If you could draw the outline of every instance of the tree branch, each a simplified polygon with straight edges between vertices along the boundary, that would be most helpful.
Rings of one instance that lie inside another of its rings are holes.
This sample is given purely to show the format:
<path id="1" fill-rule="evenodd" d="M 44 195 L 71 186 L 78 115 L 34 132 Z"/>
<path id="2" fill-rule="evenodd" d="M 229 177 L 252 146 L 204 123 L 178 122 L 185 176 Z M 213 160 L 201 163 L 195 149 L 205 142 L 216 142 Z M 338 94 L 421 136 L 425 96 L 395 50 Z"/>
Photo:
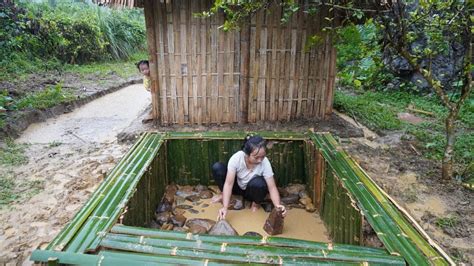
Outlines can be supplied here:
<path id="1" fill-rule="evenodd" d="M 422 68 L 412 55 L 404 48 L 401 48 L 397 51 L 399 51 L 400 55 L 406 59 L 415 71 L 422 75 L 428 83 L 435 91 L 441 99 L 444 105 L 450 109 L 451 110 L 456 107 L 450 102 L 450 101 L 448 97 L 440 85 L 440 81 L 434 79 L 430 73 Z"/>

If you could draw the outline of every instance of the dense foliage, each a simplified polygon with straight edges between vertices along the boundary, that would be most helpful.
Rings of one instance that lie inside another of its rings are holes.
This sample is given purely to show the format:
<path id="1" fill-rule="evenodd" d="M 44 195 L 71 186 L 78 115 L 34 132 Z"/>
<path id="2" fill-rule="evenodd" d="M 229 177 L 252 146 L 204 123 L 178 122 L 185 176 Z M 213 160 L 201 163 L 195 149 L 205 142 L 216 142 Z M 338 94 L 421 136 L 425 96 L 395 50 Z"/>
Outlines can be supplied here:
<path id="1" fill-rule="evenodd" d="M 17 4 L 1 3 L 0 20 L 0 71 L 3 77 L 10 74 L 25 73 L 45 69 L 58 68 L 65 63 L 86 63 L 101 60 L 128 58 L 132 54 L 144 48 L 146 44 L 144 18 L 141 10 L 115 10 L 81 2 L 73 2 L 65 0 L 59 2 L 53 7 L 46 3 L 21 2 Z"/>
<path id="2" fill-rule="evenodd" d="M 382 37 L 373 20 L 368 20 L 364 25 L 349 25 L 338 30 L 337 40 L 336 44 L 337 52 L 338 85 L 359 89 L 385 89 L 387 83 L 395 78 L 393 74 L 386 68 L 382 60 L 382 48 L 380 44 Z"/>
<path id="3" fill-rule="evenodd" d="M 412 82 L 421 84 L 436 94 L 447 113 L 445 120 L 446 141 L 442 162 L 442 178 L 446 180 L 452 178 L 454 151 L 456 136 L 456 122 L 464 103 L 469 97 L 472 87 L 472 34 L 474 30 L 473 1 L 455 0 L 384 1 L 365 6 L 359 2 L 347 1 L 304 1 L 284 0 L 280 1 L 268 0 L 250 1 L 246 0 L 232 1 L 215 0 L 211 9 L 201 14 L 203 16 L 211 16 L 223 11 L 226 21 L 220 27 L 226 30 L 237 28 L 243 23 L 248 23 L 251 16 L 260 10 L 266 9 L 273 4 L 280 5 L 283 14 L 282 23 L 286 21 L 299 10 L 319 17 L 318 10 L 327 11 L 323 21 L 323 30 L 333 34 L 339 31 L 340 41 L 338 45 L 339 53 L 340 84 L 351 87 L 367 89 L 384 89 L 392 76 L 386 73 L 380 54 L 384 52 L 395 53 L 397 61 L 405 65 L 403 70 L 417 75 Z M 456 67 L 451 71 L 453 75 L 443 83 L 446 70 L 437 71 L 433 66 L 447 64 L 442 55 L 454 59 Z M 375 27 L 370 18 L 371 16 L 376 22 L 377 28 L 381 31 L 383 38 L 377 37 Z M 368 22 L 363 26 L 353 26 L 341 29 L 345 25 L 355 22 L 359 23 Z M 308 40 L 317 39 L 317 36 L 309 36 Z M 401 88 L 405 83 L 396 83 Z M 333 23 L 336 21 L 344 21 L 341 23 Z"/>

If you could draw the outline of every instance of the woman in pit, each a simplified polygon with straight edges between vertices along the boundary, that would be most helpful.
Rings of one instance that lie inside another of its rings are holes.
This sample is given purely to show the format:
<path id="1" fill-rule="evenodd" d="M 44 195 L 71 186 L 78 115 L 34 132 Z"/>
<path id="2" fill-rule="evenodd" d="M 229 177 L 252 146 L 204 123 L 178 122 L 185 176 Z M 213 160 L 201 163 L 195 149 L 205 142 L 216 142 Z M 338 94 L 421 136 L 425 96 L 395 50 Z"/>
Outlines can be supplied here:
<path id="1" fill-rule="evenodd" d="M 270 161 L 266 157 L 266 142 L 261 136 L 247 136 L 241 150 L 232 155 L 227 166 L 220 162 L 215 163 L 212 167 L 213 176 L 216 183 L 222 192 L 222 194 L 216 195 L 211 202 L 222 202 L 223 206 L 218 212 L 218 219 L 225 219 L 232 194 L 240 195 L 252 202 L 251 208 L 254 212 L 258 209 L 268 193 L 270 194 L 270 198 L 274 206 L 283 211 L 283 217 L 287 213 L 286 209 L 280 202 L 280 196 L 274 179 L 274 175 Z"/>

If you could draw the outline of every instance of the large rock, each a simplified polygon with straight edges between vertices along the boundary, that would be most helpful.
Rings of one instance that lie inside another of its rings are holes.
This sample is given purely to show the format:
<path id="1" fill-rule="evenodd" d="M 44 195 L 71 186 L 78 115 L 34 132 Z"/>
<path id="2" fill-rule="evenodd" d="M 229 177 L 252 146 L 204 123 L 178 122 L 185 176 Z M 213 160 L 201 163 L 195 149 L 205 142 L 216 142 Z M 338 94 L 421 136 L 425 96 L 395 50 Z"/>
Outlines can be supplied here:
<path id="1" fill-rule="evenodd" d="M 212 235 L 228 235 L 233 236 L 238 235 L 238 234 L 234 228 L 225 220 L 220 220 L 210 229 L 209 234 Z"/>
<path id="2" fill-rule="evenodd" d="M 463 61 L 467 53 L 469 47 L 469 43 L 465 41 L 467 34 L 473 34 L 467 30 L 464 34 L 460 34 L 458 41 L 453 41 L 444 47 L 442 53 L 434 53 L 437 55 L 428 55 L 416 59 L 418 63 L 423 69 L 429 69 L 435 79 L 440 81 L 443 88 L 452 91 L 460 72 L 463 68 Z M 390 45 L 386 45 L 384 50 L 382 59 L 384 64 L 392 71 L 395 76 L 385 88 L 396 90 L 400 90 L 401 83 L 405 81 L 411 81 L 411 86 L 415 86 L 421 91 L 431 91 L 429 83 L 417 72 L 411 66 L 407 60 L 399 55 Z M 410 52 L 417 50 L 422 51 L 429 46 L 430 34 L 424 29 L 422 24 L 417 23 L 413 23 L 407 26 L 407 31 L 415 32 L 417 37 L 415 41 L 411 42 L 406 49 Z M 410 12 L 415 11 L 421 1 L 406 1 L 402 8 L 406 9 L 405 12 Z M 430 17 L 440 16 L 434 8 Z M 403 34 L 395 34 L 391 36 L 399 36 L 392 41 L 399 43 L 398 38 Z M 446 35 L 453 34 L 450 32 L 445 32 Z M 390 19 L 397 19 L 394 15 Z M 398 29 L 394 26 L 393 30 Z M 442 38 L 445 36 L 439 36 Z"/>
<path id="3" fill-rule="evenodd" d="M 285 188 L 277 187 L 279 188 L 277 188 L 280 195 L 280 197 L 285 197 L 289 195 L 289 194 Z"/>
<path id="4" fill-rule="evenodd" d="M 194 225 L 198 225 L 204 227 L 206 230 L 206 232 L 209 231 L 216 222 L 214 220 L 198 218 L 194 218 L 192 219 L 188 219 L 186 222 L 186 226 L 190 228 Z"/>
<path id="5" fill-rule="evenodd" d="M 194 189 L 194 191 L 198 192 L 199 193 L 203 191 L 205 191 L 209 189 L 205 186 L 200 184 L 198 185 L 196 185 Z"/>
<path id="6" fill-rule="evenodd" d="M 175 215 L 171 217 L 171 223 L 176 226 L 180 227 L 184 226 L 185 223 L 187 218 L 183 215 L 182 214 L 178 215 Z"/>
<path id="7" fill-rule="evenodd" d="M 214 193 L 218 194 L 221 193 L 221 192 L 218 186 L 214 185 L 210 186 L 208 186 L 209 190 L 210 190 Z"/>
<path id="8" fill-rule="evenodd" d="M 168 185 L 165 190 L 164 197 L 165 198 L 170 202 L 172 203 L 174 201 L 174 197 L 178 189 L 178 187 L 176 185 L 172 184 L 170 185 Z"/>
<path id="9" fill-rule="evenodd" d="M 155 212 L 157 213 L 168 212 L 172 210 L 173 201 L 169 201 L 167 197 L 164 197 L 160 203 L 159 203 Z"/>
<path id="10" fill-rule="evenodd" d="M 198 195 L 198 193 L 193 190 L 195 189 L 191 186 L 181 186 L 177 192 L 176 191 L 176 195 L 181 196 L 179 197 L 187 198 L 189 196 L 194 195 Z"/>
<path id="11" fill-rule="evenodd" d="M 298 203 L 299 199 L 298 193 L 294 194 L 290 194 L 289 196 L 281 198 L 281 203 L 285 204 L 286 205 L 294 204 Z"/>
<path id="12" fill-rule="evenodd" d="M 263 228 L 268 234 L 273 235 L 281 234 L 283 231 L 284 222 L 284 218 L 281 211 L 276 208 L 275 208 L 270 214 L 265 223 Z"/>
<path id="13" fill-rule="evenodd" d="M 298 195 L 300 191 L 304 191 L 305 189 L 305 185 L 299 184 L 291 184 L 293 185 L 289 185 L 286 189 L 287 193 L 291 195 L 295 194 Z"/>
<path id="14" fill-rule="evenodd" d="M 206 230 L 206 228 L 197 224 L 192 224 L 191 226 L 187 226 L 190 228 L 187 230 L 193 234 L 206 234 L 208 230 Z"/>
<path id="15" fill-rule="evenodd" d="M 232 195 L 229 206 L 229 209 L 234 210 L 240 210 L 245 208 L 244 202 L 243 200 L 243 196 L 237 195 Z"/>
<path id="16" fill-rule="evenodd" d="M 163 212 L 161 213 L 155 213 L 155 220 L 158 224 L 162 225 L 169 222 L 171 218 L 171 213 L 169 212 Z"/>
<path id="17" fill-rule="evenodd" d="M 257 232 L 251 231 L 249 231 L 244 234 L 242 235 L 245 236 L 251 236 L 262 237 L 262 235 Z"/>
<path id="18" fill-rule="evenodd" d="M 194 203 L 195 202 L 199 201 L 200 199 L 201 198 L 197 195 L 196 194 L 188 196 L 187 195 L 186 200 L 187 200 Z"/>
<path id="19" fill-rule="evenodd" d="M 199 194 L 199 197 L 202 199 L 208 199 L 213 197 L 213 193 L 209 190 L 203 190 L 205 191 L 201 191 Z"/>

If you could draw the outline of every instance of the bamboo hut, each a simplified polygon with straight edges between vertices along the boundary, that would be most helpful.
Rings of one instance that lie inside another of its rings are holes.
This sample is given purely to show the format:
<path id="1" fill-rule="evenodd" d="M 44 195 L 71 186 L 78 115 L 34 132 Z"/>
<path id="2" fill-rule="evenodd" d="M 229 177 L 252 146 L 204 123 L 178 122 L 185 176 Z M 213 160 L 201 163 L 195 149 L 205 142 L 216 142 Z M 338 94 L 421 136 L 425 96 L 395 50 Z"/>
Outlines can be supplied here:
<path id="1" fill-rule="evenodd" d="M 317 16 L 310 15 L 304 10 L 299 10 L 288 23 L 281 23 L 282 9 L 278 4 L 274 4 L 267 10 L 258 12 L 252 19 L 243 25 L 240 31 L 224 32 L 218 28 L 224 23 L 223 13 L 209 18 L 199 18 L 193 15 L 209 9 L 214 1 L 208 0 L 104 0 L 103 2 L 111 5 L 144 7 L 151 74 L 153 115 L 163 125 L 176 124 L 183 125 L 241 123 L 254 123 L 258 121 L 287 121 L 297 118 L 309 118 L 324 119 L 332 113 L 335 73 L 336 52 L 330 35 L 322 31 L 326 27 L 335 25 L 336 20 L 329 21 L 323 18 L 333 16 L 329 10 L 320 10 Z M 319 44 L 310 48 L 307 44 L 307 37 L 316 34 L 321 37 Z"/>

